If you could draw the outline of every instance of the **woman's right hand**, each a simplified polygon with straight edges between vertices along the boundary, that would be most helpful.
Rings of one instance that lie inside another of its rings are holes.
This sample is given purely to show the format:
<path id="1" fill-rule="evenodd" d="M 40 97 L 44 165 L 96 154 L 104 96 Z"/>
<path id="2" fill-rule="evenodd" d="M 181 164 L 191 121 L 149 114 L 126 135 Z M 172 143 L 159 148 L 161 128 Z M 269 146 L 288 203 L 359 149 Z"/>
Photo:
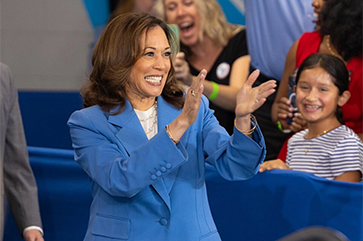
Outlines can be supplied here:
<path id="1" fill-rule="evenodd" d="M 185 102 L 181 113 L 173 122 L 169 124 L 169 130 L 176 141 L 180 140 L 184 133 L 195 121 L 197 117 L 204 88 L 203 84 L 206 76 L 207 72 L 204 68 L 199 74 L 193 81 L 187 91 Z"/>

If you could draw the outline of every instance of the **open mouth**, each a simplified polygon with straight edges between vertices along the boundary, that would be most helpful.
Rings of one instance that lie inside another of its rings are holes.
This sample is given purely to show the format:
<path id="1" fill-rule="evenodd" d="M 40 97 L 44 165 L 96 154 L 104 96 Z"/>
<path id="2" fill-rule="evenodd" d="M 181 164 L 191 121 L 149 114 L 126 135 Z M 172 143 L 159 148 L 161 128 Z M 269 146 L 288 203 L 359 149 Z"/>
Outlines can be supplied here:
<path id="1" fill-rule="evenodd" d="M 194 23 L 190 22 L 191 23 L 184 23 L 180 25 L 179 26 L 180 31 L 183 32 L 187 32 L 192 28 L 194 27 Z"/>
<path id="2" fill-rule="evenodd" d="M 143 79 L 147 80 L 145 81 L 152 84 L 157 84 L 161 83 L 162 77 L 163 76 L 148 76 Z"/>

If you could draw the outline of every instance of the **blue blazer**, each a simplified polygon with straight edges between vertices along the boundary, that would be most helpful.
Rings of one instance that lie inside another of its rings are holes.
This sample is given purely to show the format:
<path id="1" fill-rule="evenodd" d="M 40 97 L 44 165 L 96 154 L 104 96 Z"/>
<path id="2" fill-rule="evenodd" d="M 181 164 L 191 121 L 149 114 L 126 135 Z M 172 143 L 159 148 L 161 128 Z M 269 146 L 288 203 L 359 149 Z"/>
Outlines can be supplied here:
<path id="1" fill-rule="evenodd" d="M 209 107 L 208 101 L 203 95 L 197 119 L 194 124 L 185 132 L 178 145 L 174 144 L 165 131 L 165 126 L 171 122 L 182 112 L 166 102 L 162 97 L 158 97 L 157 108 L 158 134 L 149 141 L 129 101 L 121 114 L 114 116 L 103 111 L 97 106 L 86 108 L 73 113 L 68 122 L 75 152 L 75 160 L 88 174 L 92 183 L 93 201 L 90 210 L 90 218 L 85 240 L 89 241 L 130 240 L 140 241 L 153 240 L 193 241 L 197 240 L 210 241 L 220 240 L 218 232 L 214 223 L 208 203 L 205 182 L 205 162 L 213 165 L 223 178 L 230 180 L 241 180 L 249 178 L 257 173 L 259 165 L 264 159 L 266 153 L 264 139 L 258 126 L 253 135 L 253 140 L 236 130 L 231 137 L 219 124 Z"/>

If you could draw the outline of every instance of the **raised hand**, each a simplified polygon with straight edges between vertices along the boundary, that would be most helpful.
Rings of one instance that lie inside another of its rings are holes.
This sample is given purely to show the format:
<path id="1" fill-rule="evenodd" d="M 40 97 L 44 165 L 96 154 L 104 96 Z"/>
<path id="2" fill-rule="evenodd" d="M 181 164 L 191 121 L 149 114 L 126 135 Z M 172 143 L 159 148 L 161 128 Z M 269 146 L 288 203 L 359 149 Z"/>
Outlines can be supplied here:
<path id="1" fill-rule="evenodd" d="M 186 130 L 194 123 L 197 117 L 201 100 L 201 98 L 204 88 L 203 83 L 207 72 L 204 68 L 199 74 L 193 81 L 187 91 L 186 97 L 183 109 L 181 113 L 173 122 L 168 125 L 168 131 L 172 134 L 174 141 L 178 142 L 183 135 Z"/>
<path id="2" fill-rule="evenodd" d="M 235 111 L 236 117 L 235 124 L 238 130 L 248 135 L 250 135 L 249 131 L 251 126 L 250 114 L 262 106 L 268 96 L 275 92 L 276 82 L 275 80 L 270 80 L 256 87 L 252 88 L 253 83 L 255 82 L 260 73 L 259 69 L 251 73 L 245 83 L 239 91 L 237 95 L 236 102 L 236 107 Z"/>
<path id="3" fill-rule="evenodd" d="M 199 74 L 197 77 L 195 77 L 192 83 L 188 89 L 183 109 L 181 116 L 186 119 L 188 120 L 189 125 L 192 125 L 196 119 L 198 112 L 200 104 L 201 98 L 204 88 L 203 83 L 205 79 L 207 72 L 204 68 Z"/>
<path id="4" fill-rule="evenodd" d="M 256 70 L 252 72 L 245 83 L 239 91 L 237 95 L 235 112 L 236 114 L 236 118 L 248 116 L 253 112 L 263 105 L 266 100 L 268 96 L 275 92 L 276 82 L 275 80 L 270 80 L 256 87 L 252 88 L 253 84 L 259 75 L 260 71 Z"/>

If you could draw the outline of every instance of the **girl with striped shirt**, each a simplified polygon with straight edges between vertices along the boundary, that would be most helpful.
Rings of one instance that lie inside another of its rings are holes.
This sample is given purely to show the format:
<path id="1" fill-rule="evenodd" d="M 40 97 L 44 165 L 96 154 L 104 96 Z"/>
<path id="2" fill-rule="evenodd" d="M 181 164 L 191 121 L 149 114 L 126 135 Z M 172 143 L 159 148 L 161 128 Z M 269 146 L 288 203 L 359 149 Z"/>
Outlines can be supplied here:
<path id="1" fill-rule="evenodd" d="M 296 96 L 296 104 L 301 115 L 307 120 L 308 128 L 295 134 L 290 139 L 288 143 L 288 151 L 286 163 L 279 159 L 265 162 L 262 164 L 259 170 L 261 172 L 274 169 L 288 169 L 308 172 L 327 179 L 351 182 L 358 182 L 362 180 L 363 166 L 363 144 L 357 135 L 343 123 L 341 107 L 350 99 L 350 92 L 348 91 L 349 79 L 349 74 L 343 61 L 338 58 L 331 55 L 323 54 L 312 54 L 304 60 L 300 67 L 296 76 L 296 84 L 295 88 Z"/>

